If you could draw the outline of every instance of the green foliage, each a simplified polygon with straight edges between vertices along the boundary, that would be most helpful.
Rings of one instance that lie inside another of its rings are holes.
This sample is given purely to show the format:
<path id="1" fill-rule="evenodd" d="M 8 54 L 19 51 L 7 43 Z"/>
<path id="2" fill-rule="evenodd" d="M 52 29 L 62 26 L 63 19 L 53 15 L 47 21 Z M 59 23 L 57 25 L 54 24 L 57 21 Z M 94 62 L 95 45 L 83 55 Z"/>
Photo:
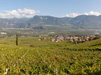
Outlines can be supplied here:
<path id="1" fill-rule="evenodd" d="M 18 35 L 16 33 L 16 46 L 18 46 Z"/>
<path id="2" fill-rule="evenodd" d="M 16 46 L 15 42 L 15 38 L 13 37 L 9 38 L 5 38 L 0 40 L 0 74 L 2 75 L 5 73 L 5 69 L 8 68 L 9 68 L 8 73 L 8 75 L 56 75 L 57 72 L 57 75 L 93 75 L 100 75 L 101 73 L 101 52 L 100 50 L 96 51 L 97 47 L 99 49 L 101 49 L 100 43 L 101 45 L 101 39 L 96 40 L 87 42 L 80 44 L 76 45 L 67 41 L 60 42 L 58 43 L 49 41 L 50 37 L 46 37 L 41 41 L 37 40 L 41 37 L 19 37 L 19 42 L 20 42 L 19 46 Z M 86 49 L 88 50 L 85 50 Z M 92 50 L 93 49 L 95 50 Z"/>

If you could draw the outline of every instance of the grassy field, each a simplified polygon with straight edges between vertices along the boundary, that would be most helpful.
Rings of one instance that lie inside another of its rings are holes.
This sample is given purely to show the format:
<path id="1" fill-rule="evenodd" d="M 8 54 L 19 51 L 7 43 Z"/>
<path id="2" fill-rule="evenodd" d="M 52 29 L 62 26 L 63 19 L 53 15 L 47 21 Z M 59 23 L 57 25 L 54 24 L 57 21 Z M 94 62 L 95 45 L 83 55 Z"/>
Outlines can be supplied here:
<path id="1" fill-rule="evenodd" d="M 51 42 L 49 37 L 45 37 L 44 40 L 40 41 L 39 40 L 38 41 L 39 37 L 19 37 L 19 45 L 17 46 L 16 47 L 15 40 L 16 42 L 15 37 L 12 37 L 8 38 L 0 38 L 0 75 L 5 75 L 3 74 L 7 73 L 7 75 L 101 75 L 101 39 L 96 40 L 83 43 L 79 44 L 70 43 L 69 41 L 65 41 L 56 43 L 57 42 Z"/>

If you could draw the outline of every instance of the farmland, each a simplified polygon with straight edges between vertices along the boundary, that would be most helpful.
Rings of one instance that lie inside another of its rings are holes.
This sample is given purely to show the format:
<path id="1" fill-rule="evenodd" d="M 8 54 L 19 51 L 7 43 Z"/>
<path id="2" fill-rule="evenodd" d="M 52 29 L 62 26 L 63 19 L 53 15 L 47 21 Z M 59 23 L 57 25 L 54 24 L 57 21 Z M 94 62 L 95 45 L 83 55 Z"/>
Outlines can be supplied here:
<path id="1" fill-rule="evenodd" d="M 45 39 L 41 41 L 37 40 L 40 38 L 38 37 L 19 37 L 19 45 L 17 46 L 16 47 L 15 40 L 16 42 L 15 37 L 11 37 L 7 38 L 0 38 L 0 75 L 6 74 L 9 75 L 100 75 L 101 73 L 101 39 L 99 39 L 82 43 L 78 44 L 77 45 L 66 40 L 67 41 L 57 42 L 51 42 L 49 37 L 45 37 Z"/>

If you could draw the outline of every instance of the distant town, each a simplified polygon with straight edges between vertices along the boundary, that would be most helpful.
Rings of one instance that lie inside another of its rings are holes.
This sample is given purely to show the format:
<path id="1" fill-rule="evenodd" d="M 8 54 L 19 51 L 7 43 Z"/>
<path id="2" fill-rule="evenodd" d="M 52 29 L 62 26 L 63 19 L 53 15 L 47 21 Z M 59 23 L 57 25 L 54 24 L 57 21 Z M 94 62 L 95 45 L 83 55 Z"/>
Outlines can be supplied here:
<path id="1" fill-rule="evenodd" d="M 77 44 L 79 43 L 83 43 L 84 42 L 93 40 L 101 38 L 101 36 L 97 35 L 85 36 L 66 36 L 58 35 L 60 36 L 56 36 L 56 37 L 51 39 L 52 42 L 59 42 L 63 41 L 68 40 L 71 42 L 73 42 Z"/>

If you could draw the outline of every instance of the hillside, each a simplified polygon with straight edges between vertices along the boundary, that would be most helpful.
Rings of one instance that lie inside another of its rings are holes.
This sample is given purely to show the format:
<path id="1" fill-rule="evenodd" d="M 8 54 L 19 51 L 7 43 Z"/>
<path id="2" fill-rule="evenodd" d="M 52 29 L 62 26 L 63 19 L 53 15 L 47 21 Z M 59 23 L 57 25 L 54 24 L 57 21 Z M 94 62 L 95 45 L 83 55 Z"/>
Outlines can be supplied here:
<path id="1" fill-rule="evenodd" d="M 78 28 L 83 29 L 100 29 L 101 27 L 101 16 L 95 16 L 91 15 L 89 16 L 85 15 L 81 15 L 74 18 L 66 17 L 57 18 L 59 17 L 45 16 L 35 16 L 32 18 L 19 18 L 5 19 L 0 19 L 0 26 L 6 28 L 26 28 L 41 29 L 48 29 L 46 28 L 50 29 L 49 28 L 51 29 L 55 27 L 58 29 L 59 26 L 59 28 L 63 28 L 62 31 L 64 28 L 75 29 L 80 29 Z"/>
<path id="2" fill-rule="evenodd" d="M 8 28 L 13 27 L 16 25 L 16 21 L 13 21 L 9 19 L 4 19 L 0 18 L 0 26 L 4 28 Z"/>
<path id="3" fill-rule="evenodd" d="M 49 39 L 49 37 L 45 37 L 47 38 L 41 41 L 38 41 L 39 37 L 19 37 L 19 46 L 15 46 L 15 38 L 13 37 L 10 38 L 2 38 L 0 41 L 0 73 L 1 75 L 5 74 L 10 75 L 12 74 L 17 75 L 19 74 L 24 75 L 37 75 L 35 74 L 44 75 L 54 75 L 58 74 L 63 75 L 69 74 L 67 75 L 85 75 L 83 74 L 92 75 L 100 75 L 101 73 L 100 69 L 101 67 L 101 48 L 100 44 L 101 45 L 100 39 L 88 42 L 86 42 L 82 44 L 78 44 L 78 46 L 81 46 L 79 51 L 71 48 L 75 48 L 74 45 L 76 45 L 67 41 L 57 43 L 55 42 L 51 42 L 47 39 Z M 93 47 L 93 49 L 100 48 L 100 51 L 93 50 L 89 50 L 92 45 L 96 45 Z M 88 44 L 84 46 L 89 48 L 88 49 L 88 50 L 82 50 L 84 44 Z M 72 49 L 63 49 L 68 47 Z M 97 44 L 98 44 L 100 45 L 97 46 Z"/>
<path id="4" fill-rule="evenodd" d="M 49 16 L 34 16 L 31 20 L 27 21 L 31 23 L 31 24 L 42 25 L 67 25 L 68 24 L 68 20 L 64 18 L 60 18 Z"/>
<path id="5" fill-rule="evenodd" d="M 101 49 L 101 41 L 100 43 L 101 39 L 97 39 L 97 40 L 90 41 L 79 44 L 75 45 L 75 44 L 71 46 L 68 47 L 67 45 L 67 47 L 70 49 L 77 49 L 75 50 L 82 49 L 86 50 L 89 49 L 94 50 L 99 49 L 97 50 Z"/>
<path id="6" fill-rule="evenodd" d="M 39 25 L 43 26 L 48 25 L 55 26 L 53 25 L 62 26 L 66 25 L 64 26 L 74 28 L 89 29 L 100 29 L 101 27 L 101 16 L 95 16 L 91 15 L 89 16 L 83 15 L 79 15 L 81 16 L 78 16 L 74 18 L 66 17 L 60 18 L 49 16 L 35 16 L 27 22 L 30 23 L 30 26 L 38 26 L 36 25 L 41 26 Z"/>
<path id="7" fill-rule="evenodd" d="M 82 16 L 78 16 L 74 18 L 70 21 L 70 23 L 78 27 L 86 29 L 101 29 L 101 16 L 92 16 L 80 15 Z"/>

